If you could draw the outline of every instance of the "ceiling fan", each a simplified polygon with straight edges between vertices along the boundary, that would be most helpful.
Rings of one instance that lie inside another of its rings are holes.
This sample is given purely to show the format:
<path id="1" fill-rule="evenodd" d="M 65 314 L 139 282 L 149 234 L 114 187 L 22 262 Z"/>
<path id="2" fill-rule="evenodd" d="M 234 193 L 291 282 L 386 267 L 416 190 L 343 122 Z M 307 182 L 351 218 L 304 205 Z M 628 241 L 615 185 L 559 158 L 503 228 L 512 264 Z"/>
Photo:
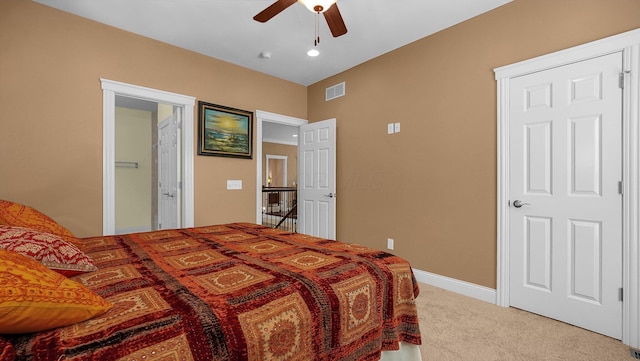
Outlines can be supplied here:
<path id="1" fill-rule="evenodd" d="M 266 22 L 290 6 L 299 1 L 307 7 L 311 11 L 317 14 L 323 13 L 333 37 L 337 37 L 347 33 L 347 29 L 339 10 L 336 1 L 338 0 L 277 0 L 277 1 L 256 15 L 253 19 L 260 22 Z"/>

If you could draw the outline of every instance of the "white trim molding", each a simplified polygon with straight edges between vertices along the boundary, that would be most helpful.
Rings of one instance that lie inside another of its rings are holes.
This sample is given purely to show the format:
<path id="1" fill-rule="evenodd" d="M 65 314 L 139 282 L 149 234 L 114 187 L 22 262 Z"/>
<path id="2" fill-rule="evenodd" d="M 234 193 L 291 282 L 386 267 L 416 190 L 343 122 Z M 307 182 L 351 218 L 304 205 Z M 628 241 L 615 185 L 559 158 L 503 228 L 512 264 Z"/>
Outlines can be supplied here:
<path id="1" fill-rule="evenodd" d="M 182 222 L 181 227 L 192 227 L 194 223 L 194 113 L 195 97 L 187 96 L 168 92 L 124 83 L 101 78 L 101 84 L 103 91 L 103 235 L 111 235 L 115 233 L 115 96 L 122 96 L 175 105 L 182 109 L 181 129 L 182 179 L 182 201 L 181 208 Z"/>
<path id="2" fill-rule="evenodd" d="M 416 269 L 412 270 L 417 281 L 453 292 L 477 299 L 494 304 L 496 303 L 496 290 L 491 288 L 447 277 Z"/>
<path id="3" fill-rule="evenodd" d="M 509 233 L 509 214 L 508 210 L 509 178 L 508 140 L 509 128 L 509 83 L 512 78 L 617 52 L 623 52 L 624 89 L 623 94 L 623 137 L 622 141 L 623 163 L 623 255 L 622 261 L 624 294 L 622 319 L 623 323 L 622 342 L 634 348 L 640 348 L 640 250 L 639 235 L 640 215 L 639 211 L 640 201 L 640 135 L 638 126 L 640 115 L 639 107 L 640 101 L 640 29 L 631 31 L 568 49 L 521 62 L 494 69 L 497 83 L 497 136 L 498 140 L 497 149 L 497 220 L 497 273 L 496 304 L 509 307 L 509 243 L 507 238 Z"/>

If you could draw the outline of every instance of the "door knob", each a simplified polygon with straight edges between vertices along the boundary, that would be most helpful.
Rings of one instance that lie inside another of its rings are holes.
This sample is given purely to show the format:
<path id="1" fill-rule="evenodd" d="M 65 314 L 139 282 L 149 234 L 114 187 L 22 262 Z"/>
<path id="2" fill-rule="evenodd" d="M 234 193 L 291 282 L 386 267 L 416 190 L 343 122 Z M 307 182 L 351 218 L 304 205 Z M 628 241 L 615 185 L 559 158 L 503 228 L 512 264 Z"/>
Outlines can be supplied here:
<path id="1" fill-rule="evenodd" d="M 519 200 L 515 200 L 513 203 L 514 207 L 519 208 L 525 205 L 530 205 L 529 203 L 525 203 Z"/>
<path id="2" fill-rule="evenodd" d="M 173 194 L 169 193 L 163 193 L 163 196 L 166 196 L 170 198 L 174 198 L 175 196 Z"/>
<path id="3" fill-rule="evenodd" d="M 328 193 L 330 194 L 325 194 L 326 197 L 333 198 L 335 197 L 335 194 L 333 193 Z"/>

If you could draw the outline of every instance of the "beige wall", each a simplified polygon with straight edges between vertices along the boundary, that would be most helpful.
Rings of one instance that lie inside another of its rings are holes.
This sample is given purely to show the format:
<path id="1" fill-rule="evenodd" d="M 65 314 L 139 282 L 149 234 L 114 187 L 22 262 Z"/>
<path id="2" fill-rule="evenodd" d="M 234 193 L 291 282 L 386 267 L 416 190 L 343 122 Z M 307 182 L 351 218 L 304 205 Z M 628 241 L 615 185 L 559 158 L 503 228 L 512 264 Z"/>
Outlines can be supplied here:
<path id="1" fill-rule="evenodd" d="M 102 233 L 102 95 L 100 77 L 191 96 L 206 101 L 252 111 L 257 109 L 306 119 L 307 108 L 305 87 L 94 22 L 26 0 L 1 0 L 0 5 L 0 198 L 29 204 L 45 212 L 79 236 L 97 235 Z M 233 221 L 255 221 L 256 160 L 195 156 L 195 224 L 200 225 Z M 240 191 L 226 191 L 226 179 L 242 179 L 244 188 Z"/>
<path id="2" fill-rule="evenodd" d="M 395 239 L 395 253 L 409 260 L 415 268 L 494 288 L 496 275 L 496 85 L 492 69 L 640 27 L 640 0 L 517 0 L 507 5 L 404 47 L 311 86 L 308 91 L 309 121 L 337 117 L 337 238 L 380 248 L 386 247 L 387 236 Z M 324 101 L 324 88 L 346 80 L 346 96 L 328 102 Z M 400 134 L 386 135 L 386 124 L 390 122 L 401 122 Z"/>
<path id="3" fill-rule="evenodd" d="M 384 249 L 387 237 L 396 238 L 396 252 L 419 269 L 495 288 L 496 256 L 496 90 L 493 68 L 640 27 L 640 0 L 517 0 L 505 6 L 380 57 L 309 87 L 305 97 L 304 87 L 121 31 L 24 0 L 1 0 L 0 5 L 0 197 L 37 206 L 80 236 L 100 234 L 102 218 L 102 101 L 100 77 L 198 97 L 203 100 L 247 110 L 257 109 L 313 120 L 337 118 L 338 239 Z M 196 225 L 254 219 L 255 203 L 255 160 L 198 156 L 195 161 Z M 346 81 L 346 97 L 324 102 L 324 87 Z M 225 179 L 243 179 L 244 191 L 225 191 Z M 386 135 L 386 123 L 400 121 L 403 130 L 398 134 Z"/>

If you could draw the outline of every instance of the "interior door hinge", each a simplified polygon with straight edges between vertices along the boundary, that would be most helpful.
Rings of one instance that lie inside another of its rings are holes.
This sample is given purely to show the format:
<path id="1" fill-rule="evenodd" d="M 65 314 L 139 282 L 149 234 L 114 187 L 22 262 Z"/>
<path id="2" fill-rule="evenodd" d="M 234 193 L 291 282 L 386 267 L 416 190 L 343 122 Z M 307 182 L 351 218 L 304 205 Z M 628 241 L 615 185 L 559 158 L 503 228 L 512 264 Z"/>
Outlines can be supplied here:
<path id="1" fill-rule="evenodd" d="M 618 183 L 618 190 L 619 194 L 621 194 L 622 196 L 624 188 L 623 187 L 623 183 L 624 182 L 620 181 Z"/>
<path id="2" fill-rule="evenodd" d="M 623 301 L 623 288 L 619 288 L 619 301 Z"/>
<path id="3" fill-rule="evenodd" d="M 625 77 L 623 72 L 619 73 L 619 88 L 623 89 L 624 87 L 624 81 L 625 83 L 624 79 Z"/>
<path id="4" fill-rule="evenodd" d="M 619 88 L 624 89 L 626 76 L 624 75 L 629 74 L 632 72 L 629 70 L 625 71 L 624 71 L 620 73 L 619 74 Z"/>

